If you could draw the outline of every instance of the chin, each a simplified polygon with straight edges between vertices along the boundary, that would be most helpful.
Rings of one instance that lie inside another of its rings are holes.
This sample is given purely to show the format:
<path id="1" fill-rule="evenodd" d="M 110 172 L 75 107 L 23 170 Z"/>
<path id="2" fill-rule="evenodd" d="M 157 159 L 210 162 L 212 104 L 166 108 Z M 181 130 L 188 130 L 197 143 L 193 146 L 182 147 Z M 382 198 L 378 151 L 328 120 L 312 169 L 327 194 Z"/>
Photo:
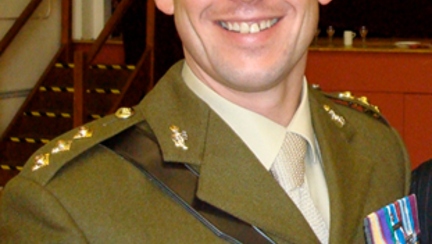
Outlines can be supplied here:
<path id="1" fill-rule="evenodd" d="M 244 72 L 240 73 L 237 71 L 229 74 L 225 73 L 224 75 L 225 85 L 233 89 L 238 91 L 249 92 L 259 92 L 268 90 L 277 85 L 282 79 L 276 74 L 273 71 L 263 70 L 258 71 L 256 70 L 253 72 Z"/>

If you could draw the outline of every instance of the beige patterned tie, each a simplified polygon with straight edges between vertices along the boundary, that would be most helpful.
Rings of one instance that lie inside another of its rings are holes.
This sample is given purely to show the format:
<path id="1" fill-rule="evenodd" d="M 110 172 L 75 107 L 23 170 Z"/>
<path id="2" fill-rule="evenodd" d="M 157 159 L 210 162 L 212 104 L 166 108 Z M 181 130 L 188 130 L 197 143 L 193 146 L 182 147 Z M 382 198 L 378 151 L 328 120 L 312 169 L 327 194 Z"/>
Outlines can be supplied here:
<path id="1" fill-rule="evenodd" d="M 300 136 L 291 132 L 287 132 L 284 142 L 271 168 L 271 173 L 296 205 L 303 215 L 320 241 L 320 242 L 324 244 L 328 243 L 329 235 L 329 229 L 317 208 L 315 206 L 310 196 L 309 191 L 304 183 L 305 165 L 305 161 L 304 161 L 307 149 L 306 141 Z"/>
<path id="2" fill-rule="evenodd" d="M 289 131 L 286 135 L 285 139 L 271 170 L 275 178 L 279 183 L 286 191 L 294 188 L 299 187 L 304 183 L 304 176 L 305 168 L 304 161 L 307 149 L 306 145 L 306 141 L 300 136 Z"/>

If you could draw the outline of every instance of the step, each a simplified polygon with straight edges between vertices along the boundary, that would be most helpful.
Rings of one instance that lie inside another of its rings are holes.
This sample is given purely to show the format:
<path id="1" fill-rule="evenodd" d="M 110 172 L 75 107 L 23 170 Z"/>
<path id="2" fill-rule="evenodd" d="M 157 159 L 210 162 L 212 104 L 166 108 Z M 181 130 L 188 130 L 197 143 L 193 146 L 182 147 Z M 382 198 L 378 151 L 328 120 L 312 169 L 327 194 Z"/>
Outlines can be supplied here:
<path id="1" fill-rule="evenodd" d="M 39 92 L 33 97 L 31 102 L 28 105 L 25 110 L 25 112 L 29 113 L 33 112 L 50 113 L 61 115 L 62 113 L 72 115 L 73 113 L 73 94 L 65 92 Z M 104 115 L 109 112 L 112 106 L 116 103 L 119 98 L 118 94 L 94 93 L 84 94 L 84 112 L 87 114 L 97 114 Z"/>
<path id="2" fill-rule="evenodd" d="M 127 80 L 133 69 L 127 67 L 135 67 L 133 66 L 107 65 L 94 65 L 89 69 L 85 79 L 85 84 L 86 88 L 93 90 L 98 89 L 115 89 L 120 90 L 125 85 Z M 73 64 L 64 64 L 58 63 L 56 67 L 49 72 L 43 83 L 43 87 L 46 87 L 48 91 L 50 87 L 59 88 L 73 88 L 73 69 L 68 67 L 73 67 Z M 104 68 L 96 68 L 98 67 L 106 67 Z"/>
<path id="3" fill-rule="evenodd" d="M 108 40 L 102 47 L 98 54 L 95 58 L 94 62 L 97 63 L 105 62 L 110 63 L 122 63 L 125 61 L 124 52 L 124 48 L 123 43 L 122 41 Z M 94 43 L 94 41 L 79 41 L 77 40 L 73 42 L 73 49 L 76 51 L 89 51 L 92 47 Z"/>
<path id="4" fill-rule="evenodd" d="M 7 139 L 14 142 L 27 143 L 45 143 L 50 140 L 66 132 L 73 128 L 73 120 L 69 118 L 60 118 L 40 117 L 20 116 L 13 125 L 11 129 L 4 139 Z"/>
<path id="5" fill-rule="evenodd" d="M 23 165 L 30 157 L 34 152 L 44 145 L 43 143 L 18 143 L 7 141 L 0 141 L 0 165 L 7 165 L 11 167 L 11 168 L 19 166 L 23 166 Z"/>
<path id="6" fill-rule="evenodd" d="M 26 143 L 20 143 L 6 142 L 2 141 L 0 144 L 0 186 L 4 186 L 6 183 L 8 181 L 15 176 L 21 171 L 22 167 L 28 160 L 35 151 L 45 144 L 33 143 L 34 144 Z"/>
<path id="7" fill-rule="evenodd" d="M 4 187 L 8 181 L 18 174 L 20 172 L 18 171 L 1 170 L 0 171 L 0 187 Z"/>

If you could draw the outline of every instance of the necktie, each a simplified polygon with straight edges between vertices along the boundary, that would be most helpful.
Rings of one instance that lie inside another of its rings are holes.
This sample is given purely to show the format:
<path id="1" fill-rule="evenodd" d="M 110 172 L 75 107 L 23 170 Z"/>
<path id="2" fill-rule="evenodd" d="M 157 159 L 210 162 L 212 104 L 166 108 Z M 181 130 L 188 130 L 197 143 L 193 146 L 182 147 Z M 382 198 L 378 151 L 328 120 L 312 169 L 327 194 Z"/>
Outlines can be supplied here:
<path id="1" fill-rule="evenodd" d="M 306 141 L 300 136 L 294 133 L 288 132 L 285 137 L 283 144 L 274 163 L 272 167 L 272 173 L 275 178 L 284 189 L 285 191 L 290 190 L 294 188 L 300 187 L 304 182 L 304 175 L 305 169 L 304 160 L 306 153 L 307 148 L 306 145 Z"/>
<path id="2" fill-rule="evenodd" d="M 322 244 L 323 243 L 328 243 L 329 235 L 329 231 L 328 227 L 317 208 L 315 207 L 306 184 L 304 184 L 305 164 L 304 160 L 307 150 L 307 145 L 305 139 L 295 133 L 287 132 L 287 133 L 282 146 L 271 168 L 271 172 L 274 177 L 292 200 L 303 215 Z"/>

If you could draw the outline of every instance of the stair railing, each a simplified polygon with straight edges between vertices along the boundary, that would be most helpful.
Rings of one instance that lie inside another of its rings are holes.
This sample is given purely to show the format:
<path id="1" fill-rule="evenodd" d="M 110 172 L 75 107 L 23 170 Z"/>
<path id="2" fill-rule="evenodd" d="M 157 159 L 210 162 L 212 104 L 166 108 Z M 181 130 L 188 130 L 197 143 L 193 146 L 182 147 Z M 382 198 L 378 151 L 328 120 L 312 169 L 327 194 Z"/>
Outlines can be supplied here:
<path id="1" fill-rule="evenodd" d="M 58 60 L 68 58 L 70 51 L 71 36 L 72 22 L 72 13 L 72 9 L 71 8 L 72 4 L 72 0 L 62 0 L 62 28 L 61 41 L 62 45 L 53 58 L 50 63 L 44 71 L 42 75 L 36 83 L 34 87 L 9 124 L 3 133 L 0 138 L 3 138 L 10 133 L 12 127 L 24 111 L 24 110 L 35 95 L 39 91 L 39 87 L 46 78 L 51 70 L 54 68 L 55 64 Z M 32 0 L 2 40 L 0 44 L 0 56 L 29 18 L 38 6 L 42 0 Z"/>
<path id="2" fill-rule="evenodd" d="M 125 106 L 131 106 L 135 105 L 134 102 L 140 100 L 145 93 L 149 92 L 153 88 L 154 82 L 154 71 L 155 59 L 154 55 L 155 37 L 155 31 L 156 9 L 155 4 L 153 0 L 147 0 L 146 27 L 146 48 L 143 54 L 138 62 L 134 71 L 129 77 L 124 87 L 124 92 L 121 93 L 120 97 L 110 111 L 112 114 L 118 107 Z"/>
<path id="3" fill-rule="evenodd" d="M 74 87 L 73 126 L 78 127 L 84 123 L 84 106 L 85 80 L 86 74 L 91 64 L 106 41 L 115 28 L 120 22 L 122 18 L 132 4 L 134 0 L 123 0 L 119 4 L 94 43 L 91 48 L 88 52 L 80 51 L 76 51 L 74 55 Z"/>
<path id="4" fill-rule="evenodd" d="M 73 117 L 74 119 L 73 126 L 78 127 L 84 123 L 84 106 L 85 102 L 84 95 L 86 90 L 85 83 L 86 74 L 90 66 L 104 44 L 126 13 L 129 8 L 135 0 L 122 0 L 111 17 L 88 52 L 79 51 L 75 53 L 74 58 L 75 67 L 74 68 L 74 108 Z M 155 6 L 153 0 L 147 0 L 147 7 L 146 20 L 147 24 L 146 33 L 146 48 L 134 70 L 128 78 L 118 101 L 110 112 L 113 112 L 119 106 L 128 103 L 123 100 L 135 94 L 137 90 L 143 91 L 144 93 L 150 90 L 153 85 L 154 55 L 155 17 Z M 143 78 L 146 82 L 142 82 Z M 135 89 L 128 89 L 132 87 Z"/>
<path id="5" fill-rule="evenodd" d="M 0 56 L 3 54 L 6 49 L 16 36 L 31 16 L 43 0 L 32 0 L 26 7 L 12 26 L 5 35 L 0 42 Z"/>

